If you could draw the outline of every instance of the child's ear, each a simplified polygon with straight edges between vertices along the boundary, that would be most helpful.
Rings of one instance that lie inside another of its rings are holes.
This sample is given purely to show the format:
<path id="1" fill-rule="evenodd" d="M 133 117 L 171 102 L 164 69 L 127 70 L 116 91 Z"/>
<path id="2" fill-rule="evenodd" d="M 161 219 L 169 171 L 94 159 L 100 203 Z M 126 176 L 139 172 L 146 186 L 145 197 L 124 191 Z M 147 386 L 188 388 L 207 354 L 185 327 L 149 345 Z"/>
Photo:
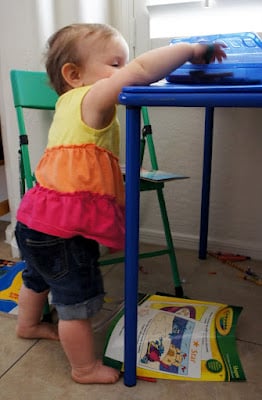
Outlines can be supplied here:
<path id="1" fill-rule="evenodd" d="M 67 84 L 71 87 L 74 88 L 82 86 L 82 82 L 80 73 L 79 69 L 78 65 L 77 67 L 74 63 L 68 63 L 64 64 L 61 70 L 62 75 Z"/>

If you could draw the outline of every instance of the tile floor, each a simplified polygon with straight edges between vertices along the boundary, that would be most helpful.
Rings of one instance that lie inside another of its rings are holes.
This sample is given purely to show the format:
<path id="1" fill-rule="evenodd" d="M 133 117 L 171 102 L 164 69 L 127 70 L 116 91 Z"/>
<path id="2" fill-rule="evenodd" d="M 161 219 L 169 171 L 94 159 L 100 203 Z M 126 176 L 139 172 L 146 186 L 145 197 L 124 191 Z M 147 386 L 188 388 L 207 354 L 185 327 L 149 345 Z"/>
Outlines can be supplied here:
<path id="1" fill-rule="evenodd" d="M 238 322 L 237 331 L 237 347 L 248 381 L 239 383 L 211 382 L 188 382 L 159 380 L 155 383 L 138 381 L 136 386 L 131 388 L 124 386 L 122 378 L 116 385 L 82 385 L 74 383 L 70 377 L 70 369 L 59 343 L 45 340 L 23 340 L 15 337 L 15 317 L 0 313 L 0 394 L 1 400 L 94 400 L 98 399 L 115 400 L 173 399 L 194 400 L 218 399 L 229 400 L 258 400 L 262 398 L 262 354 L 261 287 L 240 278 L 238 271 L 212 258 L 200 261 L 197 256 L 197 252 L 177 249 L 177 256 L 181 275 L 184 280 L 184 293 L 191 298 L 244 306 Z M 153 293 L 157 291 L 172 293 L 173 288 L 169 276 L 169 266 L 167 258 L 163 257 L 144 260 L 140 263 L 143 267 L 139 277 L 139 287 L 141 292 Z M 108 295 L 114 299 L 122 299 L 123 293 L 123 265 L 103 267 L 105 285 Z M 5 223 L 0 222 L 0 258 L 11 258 L 10 248 L 4 241 L 4 233 Z M 96 334 L 96 343 L 97 353 L 101 355 L 107 326 L 103 326 Z M 250 266 L 258 273 L 262 274 L 262 262 L 251 260 L 246 264 Z"/>

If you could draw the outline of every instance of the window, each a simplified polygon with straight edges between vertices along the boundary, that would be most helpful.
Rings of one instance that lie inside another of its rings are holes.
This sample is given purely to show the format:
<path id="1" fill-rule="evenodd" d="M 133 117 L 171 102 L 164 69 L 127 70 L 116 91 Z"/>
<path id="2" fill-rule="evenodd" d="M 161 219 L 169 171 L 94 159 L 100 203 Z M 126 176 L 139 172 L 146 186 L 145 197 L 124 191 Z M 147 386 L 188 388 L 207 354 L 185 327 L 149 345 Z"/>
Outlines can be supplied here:
<path id="1" fill-rule="evenodd" d="M 166 0 L 145 0 L 147 9 L 149 16 L 150 39 L 199 35 L 249 31 L 262 32 L 262 0 Z"/>

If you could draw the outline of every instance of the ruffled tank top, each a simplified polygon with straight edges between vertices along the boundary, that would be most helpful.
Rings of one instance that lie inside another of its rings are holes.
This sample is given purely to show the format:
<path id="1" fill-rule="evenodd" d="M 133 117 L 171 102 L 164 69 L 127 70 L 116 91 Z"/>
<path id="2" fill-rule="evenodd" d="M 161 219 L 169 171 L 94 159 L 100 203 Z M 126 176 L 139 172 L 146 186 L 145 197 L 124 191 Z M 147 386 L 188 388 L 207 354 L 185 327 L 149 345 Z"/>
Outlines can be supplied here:
<path id="1" fill-rule="evenodd" d="M 122 174 L 119 165 L 119 123 L 115 112 L 114 118 L 106 128 L 99 130 L 88 127 L 81 119 L 81 103 L 90 86 L 87 86 L 71 90 L 62 95 L 58 100 L 54 117 L 49 133 L 47 146 L 35 172 L 37 183 L 34 187 L 26 192 L 21 201 L 17 214 L 17 220 L 23 223 L 32 229 L 48 234 L 64 238 L 68 238 L 78 235 L 95 240 L 113 251 L 123 249 L 125 232 L 124 197 L 124 187 Z"/>

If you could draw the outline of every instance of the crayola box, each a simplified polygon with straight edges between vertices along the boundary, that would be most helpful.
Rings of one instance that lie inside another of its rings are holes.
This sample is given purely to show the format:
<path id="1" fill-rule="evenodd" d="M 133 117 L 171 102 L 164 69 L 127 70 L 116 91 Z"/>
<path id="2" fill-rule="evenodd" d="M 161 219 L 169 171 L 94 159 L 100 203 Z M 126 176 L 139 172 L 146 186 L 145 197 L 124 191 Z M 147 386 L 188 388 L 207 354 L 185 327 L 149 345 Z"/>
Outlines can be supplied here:
<path id="1" fill-rule="evenodd" d="M 179 380 L 212 381 L 242 381 L 246 379 L 237 351 L 235 336 L 237 320 L 242 308 L 224 304 L 183 299 L 167 296 L 153 295 L 144 297 L 138 307 L 137 359 L 137 375 L 146 378 L 155 378 Z M 112 324 L 109 330 L 104 353 L 104 363 L 124 371 L 123 350 L 124 336 L 124 316 L 122 311 Z"/>

